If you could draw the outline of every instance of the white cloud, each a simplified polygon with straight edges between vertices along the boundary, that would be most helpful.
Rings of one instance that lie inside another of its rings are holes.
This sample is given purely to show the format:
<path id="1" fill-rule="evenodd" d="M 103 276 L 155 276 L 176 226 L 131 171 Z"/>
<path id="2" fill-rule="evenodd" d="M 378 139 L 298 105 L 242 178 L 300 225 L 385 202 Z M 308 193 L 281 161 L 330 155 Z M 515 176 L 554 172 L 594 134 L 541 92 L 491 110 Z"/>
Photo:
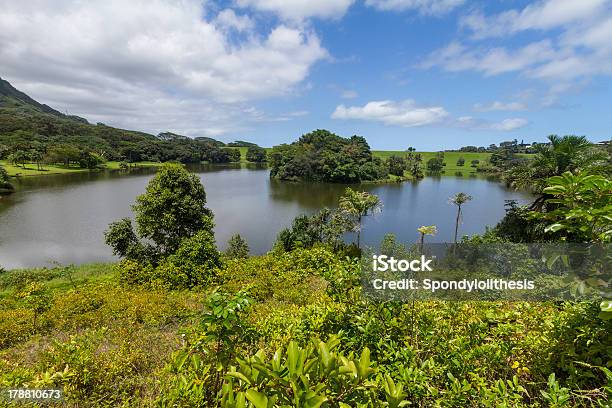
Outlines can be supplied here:
<path id="1" fill-rule="evenodd" d="M 528 121 L 522 118 L 511 118 L 509 119 L 505 119 L 498 123 L 494 123 L 490 126 L 492 130 L 506 131 L 510 131 L 518 129 L 524 127 L 528 124 Z"/>
<path id="2" fill-rule="evenodd" d="M 305 116 L 309 114 L 309 112 L 305 110 L 301 110 L 297 111 L 294 111 L 287 114 L 289 116 L 294 117 L 298 117 Z"/>
<path id="3" fill-rule="evenodd" d="M 298 21 L 313 17 L 335 19 L 341 18 L 352 4 L 355 0 L 258 0 L 235 0 L 236 4 L 240 7 L 249 7 L 260 11 L 273 13 L 284 19 Z"/>
<path id="4" fill-rule="evenodd" d="M 396 11 L 415 10 L 424 15 L 439 15 L 444 14 L 463 4 L 465 0 L 366 0 L 366 5 L 371 6 L 379 10 L 390 11 Z"/>
<path id="5" fill-rule="evenodd" d="M 527 69 L 547 61 L 554 59 L 557 53 L 549 40 L 542 40 L 511 51 L 503 47 L 487 48 L 470 48 L 458 42 L 454 42 L 443 48 L 433 52 L 419 65 L 424 68 L 439 66 L 450 72 L 470 70 L 478 71 L 488 76 Z"/>
<path id="6" fill-rule="evenodd" d="M 419 66 L 423 68 L 430 68 L 436 66 L 451 72 L 470 70 L 480 72 L 487 76 L 496 75 L 509 72 L 517 72 L 529 77 L 544 79 L 551 82 L 564 81 L 573 81 L 598 75 L 612 75 L 612 69 L 612 35 L 612 11 L 609 16 L 587 24 L 573 26 L 562 33 L 557 39 L 551 38 L 526 44 L 512 49 L 505 47 L 494 47 L 478 45 L 466 45 L 458 42 L 454 42 L 429 54 Z"/>
<path id="7" fill-rule="evenodd" d="M 255 23 L 249 16 L 243 15 L 238 15 L 231 9 L 225 9 L 218 13 L 218 14 L 214 21 L 217 26 L 221 28 L 228 29 L 234 29 L 239 32 L 248 31 L 254 29 Z"/>
<path id="8" fill-rule="evenodd" d="M 442 106 L 420 107 L 412 100 L 406 100 L 399 102 L 385 100 L 383 101 L 372 101 L 362 106 L 351 106 L 339 105 L 331 115 L 332 119 L 354 119 L 380 122 L 386 125 L 408 127 L 413 127 L 435 125 L 475 130 L 511 131 L 527 126 L 528 121 L 521 118 L 512 118 L 503 120 L 499 122 L 491 122 L 474 118 L 470 116 L 464 116 L 454 119 L 450 115 Z"/>
<path id="9" fill-rule="evenodd" d="M 521 111 L 527 109 L 527 107 L 524 103 L 520 102 L 507 102 L 495 101 L 488 104 L 475 104 L 474 109 L 481 112 L 496 111 Z"/>
<path id="10" fill-rule="evenodd" d="M 0 0 L 0 58 L 3 75 L 33 97 L 76 114 L 115 125 L 151 131 L 180 129 L 195 135 L 204 133 L 217 134 L 243 126 L 250 120 L 250 115 L 243 112 L 251 101 L 289 93 L 308 76 L 310 67 L 328 55 L 315 34 L 307 29 L 279 25 L 262 34 L 255 31 L 251 20 L 226 10 L 216 16 L 210 15 L 199 0 L 170 1 L 150 0 L 87 2 L 65 0 L 52 2 L 37 0 L 22 2 Z M 228 26 L 243 33 L 237 37 L 226 32 Z"/>
<path id="11" fill-rule="evenodd" d="M 521 9 L 509 10 L 488 16 L 479 11 L 473 12 L 460 20 L 460 25 L 470 33 L 470 41 L 454 41 L 444 47 L 432 52 L 417 66 L 424 68 L 438 67 L 448 72 L 473 71 L 489 76 L 507 73 L 515 73 L 527 78 L 542 80 L 548 89 L 541 98 L 543 107 L 556 105 L 562 94 L 580 89 L 595 77 L 612 75 L 612 0 L 540 0 Z M 508 37 L 527 30 L 538 31 L 545 39 L 537 41 L 519 37 L 513 38 L 513 45 L 508 45 Z"/>
<path id="12" fill-rule="evenodd" d="M 482 38 L 505 35 L 531 29 L 549 29 L 588 19 L 597 16 L 610 4 L 609 0 L 544 0 L 529 5 L 521 10 L 510 10 L 488 17 L 484 16 L 481 12 L 475 12 L 463 18 L 460 23 L 464 27 L 473 31 L 474 38 Z"/>
<path id="13" fill-rule="evenodd" d="M 528 123 L 527 119 L 519 118 L 513 118 L 505 119 L 499 122 L 492 122 L 474 118 L 470 116 L 463 116 L 458 118 L 451 124 L 457 127 L 472 130 L 502 131 L 513 131 L 525 127 Z"/>
<path id="14" fill-rule="evenodd" d="M 335 119 L 356 119 L 376 121 L 381 122 L 387 125 L 396 125 L 406 127 L 411 127 L 429 125 L 439 123 L 449 115 L 444 108 L 439 106 L 427 107 L 418 107 L 413 100 L 407 100 L 398 103 L 392 101 L 386 100 L 384 101 L 372 101 L 363 106 L 357 106 L 347 107 L 344 105 L 338 105 L 331 117 Z"/>
<path id="15" fill-rule="evenodd" d="M 461 19 L 460 25 L 470 31 L 473 40 L 480 40 L 493 37 L 506 37 L 527 30 L 551 31 L 546 40 L 529 43 L 512 48 L 475 45 L 469 47 L 456 42 L 429 55 L 423 66 L 440 66 L 449 71 L 473 70 L 482 72 L 486 75 L 494 75 L 506 72 L 516 71 L 530 77 L 545 79 L 551 81 L 571 81 L 598 75 L 612 75 L 612 0 L 542 0 L 518 10 L 511 10 L 488 16 L 479 11 L 471 14 Z"/>
<path id="16" fill-rule="evenodd" d="M 355 91 L 353 90 L 343 90 L 340 95 L 341 98 L 346 99 L 353 99 L 357 97 L 358 95 L 359 94 Z"/>

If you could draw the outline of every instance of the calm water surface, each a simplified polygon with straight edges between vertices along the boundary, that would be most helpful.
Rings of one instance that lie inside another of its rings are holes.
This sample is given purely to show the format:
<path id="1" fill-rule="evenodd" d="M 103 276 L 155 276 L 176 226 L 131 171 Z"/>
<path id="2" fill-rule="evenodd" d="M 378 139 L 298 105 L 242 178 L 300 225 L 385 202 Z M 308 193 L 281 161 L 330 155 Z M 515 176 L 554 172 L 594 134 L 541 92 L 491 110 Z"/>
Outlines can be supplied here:
<path id="1" fill-rule="evenodd" d="M 126 216 L 132 217 L 131 206 L 137 196 L 143 192 L 154 171 L 149 168 L 127 175 L 114 172 L 72 174 L 21 179 L 16 183 L 18 189 L 15 194 L 0 198 L 0 267 L 9 268 L 44 266 L 54 261 L 66 264 L 114 260 L 111 251 L 104 243 L 103 232 L 110 222 Z M 208 205 L 215 215 L 217 241 L 222 249 L 232 234 L 239 233 L 247 239 L 252 253 L 261 254 L 270 249 L 279 230 L 289 225 L 294 217 L 302 213 L 312 213 L 324 207 L 334 207 L 346 186 L 337 184 L 291 183 L 270 180 L 268 169 L 251 166 L 219 166 L 202 165 L 192 167 L 204 184 L 207 193 Z M 464 192 L 473 196 L 473 200 L 465 205 L 460 234 L 482 233 L 487 225 L 493 225 L 504 215 L 504 200 L 515 199 L 524 202 L 529 200 L 529 194 L 509 190 L 499 183 L 481 178 L 461 178 L 445 176 L 437 178 L 428 177 L 417 183 L 374 185 L 361 185 L 360 188 L 379 195 L 383 203 L 383 212 L 373 217 L 367 217 L 362 235 L 363 242 L 370 245 L 377 245 L 386 233 L 394 233 L 401 241 L 414 242 L 417 238 L 416 228 L 422 225 L 437 225 L 439 233 L 430 242 L 446 242 L 452 240 L 456 208 L 448 203 L 448 198 L 458 192 Z"/>

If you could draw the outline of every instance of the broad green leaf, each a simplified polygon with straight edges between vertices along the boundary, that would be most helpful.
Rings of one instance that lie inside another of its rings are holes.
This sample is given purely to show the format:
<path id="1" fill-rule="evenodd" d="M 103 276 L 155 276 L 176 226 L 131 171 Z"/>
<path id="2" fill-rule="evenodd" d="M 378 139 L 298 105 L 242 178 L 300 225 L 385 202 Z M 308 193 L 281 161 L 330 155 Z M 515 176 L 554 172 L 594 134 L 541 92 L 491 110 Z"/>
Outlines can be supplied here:
<path id="1" fill-rule="evenodd" d="M 266 395 L 253 389 L 250 389 L 246 391 L 246 398 L 257 408 L 268 408 L 268 401 L 269 401 Z"/>

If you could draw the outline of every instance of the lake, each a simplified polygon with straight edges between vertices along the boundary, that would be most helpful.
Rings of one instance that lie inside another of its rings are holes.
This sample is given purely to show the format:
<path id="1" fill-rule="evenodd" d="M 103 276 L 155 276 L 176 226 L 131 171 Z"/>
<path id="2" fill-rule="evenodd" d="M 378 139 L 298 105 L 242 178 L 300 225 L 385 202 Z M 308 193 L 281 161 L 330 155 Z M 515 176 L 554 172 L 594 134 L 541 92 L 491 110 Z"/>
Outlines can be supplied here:
<path id="1" fill-rule="evenodd" d="M 116 172 L 81 173 L 25 178 L 16 181 L 17 193 L 0 198 L 0 265 L 6 269 L 37 266 L 49 266 L 52 261 L 68 264 L 115 260 L 111 251 L 104 243 L 103 232 L 112 221 L 132 215 L 131 208 L 136 196 L 144 192 L 147 183 L 154 174 L 154 170 L 142 168 L 127 174 Z M 279 230 L 289 225 L 294 217 L 302 213 L 313 213 L 324 207 L 335 207 L 346 186 L 337 184 L 279 182 L 269 178 L 269 172 L 266 168 L 244 165 L 206 165 L 190 166 L 190 170 L 198 174 L 206 189 L 208 205 L 215 213 L 216 239 L 222 250 L 232 234 L 239 233 L 247 240 L 253 254 L 260 254 L 269 251 Z M 428 238 L 428 242 L 450 242 L 453 238 L 456 207 L 448 203 L 448 198 L 458 192 L 464 192 L 473 196 L 473 200 L 464 206 L 460 235 L 484 232 L 486 226 L 493 226 L 503 217 L 505 200 L 513 199 L 525 204 L 530 198 L 529 194 L 508 189 L 502 184 L 486 178 L 444 176 L 426 178 L 420 181 L 397 184 L 369 184 L 353 186 L 378 195 L 384 204 L 382 213 L 366 218 L 362 235 L 363 242 L 368 245 L 377 245 L 386 233 L 395 233 L 400 241 L 413 242 L 419 237 L 416 228 L 422 225 L 437 225 L 438 236 Z"/>

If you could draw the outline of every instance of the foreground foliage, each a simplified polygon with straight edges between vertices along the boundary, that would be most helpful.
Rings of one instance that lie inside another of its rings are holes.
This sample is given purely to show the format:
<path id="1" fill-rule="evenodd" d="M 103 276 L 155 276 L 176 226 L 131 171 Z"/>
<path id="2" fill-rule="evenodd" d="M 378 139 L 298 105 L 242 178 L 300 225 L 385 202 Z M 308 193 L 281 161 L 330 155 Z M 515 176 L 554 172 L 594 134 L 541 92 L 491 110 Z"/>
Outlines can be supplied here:
<path id="1" fill-rule="evenodd" d="M 173 291 L 154 285 L 121 285 L 112 274 L 102 280 L 87 276 L 71 284 L 54 272 L 4 280 L 9 286 L 0 302 L 0 387 L 63 387 L 67 406 L 181 406 L 268 407 L 285 406 L 318 407 L 442 406 L 521 407 L 606 406 L 610 399 L 611 321 L 600 320 L 598 303 L 460 302 L 424 301 L 411 304 L 371 301 L 361 295 L 358 262 L 340 258 L 323 246 L 228 261 L 217 272 L 208 290 Z M 49 308 L 36 311 L 40 303 L 21 296 L 32 284 L 38 288 L 35 297 L 44 294 Z"/>

